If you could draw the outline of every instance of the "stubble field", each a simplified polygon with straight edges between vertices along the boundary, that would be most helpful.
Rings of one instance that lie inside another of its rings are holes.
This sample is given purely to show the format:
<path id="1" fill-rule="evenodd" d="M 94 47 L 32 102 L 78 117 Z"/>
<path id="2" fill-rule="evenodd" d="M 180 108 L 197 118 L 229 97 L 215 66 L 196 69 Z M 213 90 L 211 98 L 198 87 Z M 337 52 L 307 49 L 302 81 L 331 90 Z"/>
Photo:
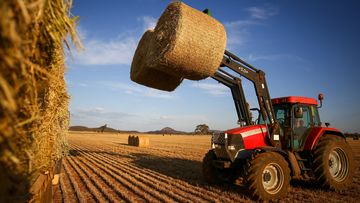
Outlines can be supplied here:
<path id="1" fill-rule="evenodd" d="M 59 184 L 54 189 L 54 202 L 252 202 L 245 191 L 243 185 L 231 185 L 220 187 L 209 186 L 202 180 L 201 165 L 203 156 L 210 148 L 210 136 L 188 136 L 150 135 L 150 146 L 142 148 L 127 145 L 128 134 L 87 133 L 71 132 L 68 138 L 70 149 L 69 157 L 63 158 Z M 350 141 L 349 142 L 354 152 L 356 168 L 353 184 L 347 191 L 340 193 L 318 189 L 316 184 L 312 182 L 293 182 L 287 196 L 280 202 L 356 202 L 360 200 L 360 141 Z"/>

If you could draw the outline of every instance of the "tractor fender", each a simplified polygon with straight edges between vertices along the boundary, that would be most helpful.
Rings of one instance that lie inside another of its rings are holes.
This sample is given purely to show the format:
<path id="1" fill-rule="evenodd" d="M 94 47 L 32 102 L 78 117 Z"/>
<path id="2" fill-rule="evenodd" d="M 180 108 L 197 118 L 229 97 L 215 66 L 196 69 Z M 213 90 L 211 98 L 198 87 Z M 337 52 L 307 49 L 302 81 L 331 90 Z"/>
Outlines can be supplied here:
<path id="1" fill-rule="evenodd" d="M 304 150 L 307 151 L 312 151 L 316 146 L 321 137 L 326 135 L 330 135 L 345 139 L 345 137 L 343 133 L 337 129 L 336 128 L 320 127 L 316 127 L 312 128 L 305 142 Z"/>
<path id="2" fill-rule="evenodd" d="M 269 146 L 265 146 L 263 147 L 259 147 L 255 149 L 249 150 L 244 149 L 240 150 L 236 153 L 235 159 L 246 159 L 261 153 L 268 152 L 276 152 L 280 154 L 286 158 L 288 157 L 287 152 L 279 148 Z"/>

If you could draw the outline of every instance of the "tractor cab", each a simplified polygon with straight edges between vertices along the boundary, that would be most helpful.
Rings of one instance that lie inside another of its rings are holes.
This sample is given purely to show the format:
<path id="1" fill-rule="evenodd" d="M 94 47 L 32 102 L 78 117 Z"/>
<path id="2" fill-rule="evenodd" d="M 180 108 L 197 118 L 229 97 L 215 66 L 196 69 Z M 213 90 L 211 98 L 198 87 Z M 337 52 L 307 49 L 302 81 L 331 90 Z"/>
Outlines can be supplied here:
<path id="1" fill-rule="evenodd" d="M 295 151 L 299 151 L 303 149 L 307 138 L 312 128 L 321 126 L 320 118 L 318 111 L 318 104 L 317 100 L 313 98 L 294 96 L 290 96 L 286 97 L 276 98 L 271 100 L 273 105 L 274 109 L 275 116 L 280 126 L 280 137 L 282 148 L 291 149 Z M 265 124 L 260 113 L 259 120 L 259 124 Z M 323 97 L 319 95 L 320 103 Z"/>

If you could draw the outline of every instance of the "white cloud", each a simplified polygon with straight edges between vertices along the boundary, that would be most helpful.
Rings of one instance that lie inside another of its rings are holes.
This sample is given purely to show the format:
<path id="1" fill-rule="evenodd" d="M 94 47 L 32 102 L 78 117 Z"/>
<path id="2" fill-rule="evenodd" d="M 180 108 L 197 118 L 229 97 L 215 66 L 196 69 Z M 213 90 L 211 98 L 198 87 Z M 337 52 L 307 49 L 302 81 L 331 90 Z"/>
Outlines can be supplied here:
<path id="1" fill-rule="evenodd" d="M 278 14 L 278 10 L 277 8 L 268 6 L 269 7 L 252 7 L 245 9 L 251 14 L 246 18 L 234 21 L 226 22 L 224 23 L 227 33 L 227 48 L 228 50 L 232 50 L 244 44 L 247 40 L 250 35 L 251 35 L 250 28 L 252 26 L 264 25 L 265 24 L 265 20 L 273 16 Z"/>
<path id="2" fill-rule="evenodd" d="M 79 83 L 79 86 L 84 87 L 88 87 L 88 84 L 84 83 Z"/>
<path id="3" fill-rule="evenodd" d="M 143 16 L 139 19 L 143 22 L 144 26 L 143 25 L 144 31 L 151 29 L 154 29 L 156 25 L 157 21 L 158 20 L 153 17 L 149 16 Z"/>
<path id="4" fill-rule="evenodd" d="M 115 38 L 106 40 L 93 38 L 94 39 L 89 38 L 88 33 L 82 26 L 78 28 L 79 35 L 83 42 L 84 48 L 80 53 L 74 52 L 71 62 L 75 64 L 86 65 L 113 65 L 117 64 L 124 65 L 130 65 L 136 48 L 140 37 L 145 30 L 154 28 L 156 24 L 156 19 L 150 16 L 143 16 L 138 18 L 141 23 L 141 25 L 136 28 L 132 31 L 128 31 L 120 34 Z"/>
<path id="5" fill-rule="evenodd" d="M 278 9 L 274 7 L 251 7 L 246 10 L 250 12 L 250 13 L 251 18 L 258 19 L 262 19 L 260 20 L 267 19 L 270 17 L 278 14 Z"/>
<path id="6" fill-rule="evenodd" d="M 77 64 L 88 65 L 103 65 L 120 64 L 124 64 L 128 65 L 131 63 L 133 55 L 137 45 L 137 39 L 130 36 L 121 37 L 107 41 L 97 40 L 84 41 L 84 49 L 79 53 L 75 53 L 73 63 Z"/>
<path id="7" fill-rule="evenodd" d="M 134 84 L 128 83 L 115 82 L 103 81 L 105 82 L 100 82 L 100 84 L 112 89 L 113 90 L 117 91 L 121 91 L 127 94 L 136 96 L 153 98 L 170 99 L 175 98 L 174 93 L 168 92 L 163 91 Z"/>
<path id="8" fill-rule="evenodd" d="M 211 95 L 216 96 L 220 96 L 228 94 L 229 90 L 227 87 L 221 84 L 217 84 L 205 82 L 194 82 L 190 85 L 193 87 L 195 87 L 200 89 L 205 90 L 205 92 Z"/>
<path id="9" fill-rule="evenodd" d="M 88 34 L 87 31 L 81 26 L 79 25 L 76 27 L 77 33 L 79 37 L 82 41 L 86 40 Z"/>
<path id="10" fill-rule="evenodd" d="M 101 107 L 95 107 L 93 108 L 72 110 L 71 113 L 71 125 L 85 125 L 88 127 L 97 127 L 101 125 L 108 124 L 109 127 L 118 127 L 120 123 L 124 123 L 124 121 L 133 120 L 137 118 L 139 116 L 131 114 L 122 112 L 108 111 Z"/>
<path id="11" fill-rule="evenodd" d="M 231 50 L 235 47 L 232 46 L 238 46 L 244 44 L 248 35 L 249 35 L 249 31 L 248 30 L 249 26 L 252 26 L 260 24 L 261 23 L 254 20 L 236 20 L 238 21 L 233 21 L 224 23 L 227 33 L 227 49 Z"/>

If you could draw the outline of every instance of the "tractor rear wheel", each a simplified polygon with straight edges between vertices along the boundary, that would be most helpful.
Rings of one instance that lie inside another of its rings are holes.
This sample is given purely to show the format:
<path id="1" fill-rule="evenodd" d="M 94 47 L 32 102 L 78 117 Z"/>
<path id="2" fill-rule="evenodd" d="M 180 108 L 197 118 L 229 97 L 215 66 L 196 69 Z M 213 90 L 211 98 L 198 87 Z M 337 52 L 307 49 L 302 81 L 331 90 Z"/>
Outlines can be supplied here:
<path id="1" fill-rule="evenodd" d="M 290 181 L 290 170 L 286 161 L 281 155 L 275 152 L 266 152 L 256 156 L 256 158 L 252 160 L 248 163 L 248 167 L 245 173 L 244 179 L 247 186 L 250 192 L 255 199 L 262 200 L 268 200 L 277 199 L 285 196 L 289 187 Z"/>
<path id="2" fill-rule="evenodd" d="M 221 169 L 217 168 L 213 165 L 213 161 L 217 159 L 216 155 L 214 151 L 215 150 L 209 150 L 203 159 L 202 167 L 202 171 L 204 179 L 207 183 L 217 185 L 224 183 L 227 181 L 227 176 L 231 175 L 230 174 L 225 172 L 225 169 Z"/>
<path id="3" fill-rule="evenodd" d="M 344 139 L 338 139 L 326 138 L 321 140 L 320 140 L 314 152 L 313 169 L 317 180 L 324 188 L 328 188 L 337 191 L 343 191 L 351 184 L 354 172 L 354 164 L 353 155 L 350 146 L 346 143 Z"/>

